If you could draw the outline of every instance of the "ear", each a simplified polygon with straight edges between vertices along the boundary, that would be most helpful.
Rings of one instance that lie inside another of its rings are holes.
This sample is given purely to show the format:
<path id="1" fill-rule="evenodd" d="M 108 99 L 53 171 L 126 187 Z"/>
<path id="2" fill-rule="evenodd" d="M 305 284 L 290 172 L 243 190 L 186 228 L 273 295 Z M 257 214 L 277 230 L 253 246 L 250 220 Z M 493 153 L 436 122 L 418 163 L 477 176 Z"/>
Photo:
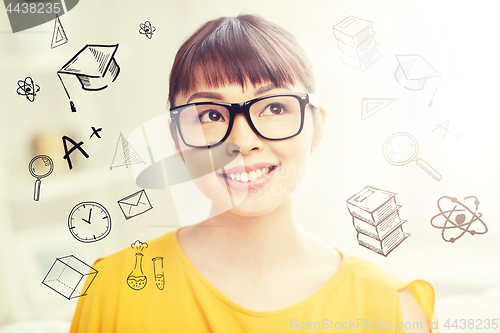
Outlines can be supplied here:
<path id="1" fill-rule="evenodd" d="M 319 107 L 317 116 L 316 123 L 314 130 L 314 135 L 311 150 L 311 155 L 319 143 L 321 140 L 323 134 L 324 124 L 325 124 L 326 112 L 324 108 L 323 107 Z"/>
<path id="2" fill-rule="evenodd" d="M 179 137 L 176 125 L 173 119 L 169 119 L 169 131 L 172 138 L 174 142 L 176 151 L 179 156 L 183 161 L 185 164 L 185 160 L 184 157 L 180 148 L 179 139 Z"/>

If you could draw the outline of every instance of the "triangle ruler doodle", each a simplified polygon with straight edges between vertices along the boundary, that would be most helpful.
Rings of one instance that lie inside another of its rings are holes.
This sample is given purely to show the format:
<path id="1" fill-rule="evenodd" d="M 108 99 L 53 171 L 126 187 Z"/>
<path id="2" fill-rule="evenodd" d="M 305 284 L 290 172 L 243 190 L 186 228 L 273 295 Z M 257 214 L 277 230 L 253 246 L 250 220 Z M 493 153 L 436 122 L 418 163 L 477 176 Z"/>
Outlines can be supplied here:
<path id="1" fill-rule="evenodd" d="M 52 39 L 51 46 L 52 49 L 64 44 L 68 42 L 68 39 L 65 32 L 60 20 L 57 14 L 56 15 Z"/>
<path id="2" fill-rule="evenodd" d="M 127 167 L 130 165 L 136 164 L 145 163 L 135 150 L 131 146 L 121 133 L 120 134 L 117 143 L 114 156 L 110 168 L 111 171 L 114 168 L 123 166 Z M 120 144 L 121 140 L 121 153 L 118 155 Z"/>
<path id="3" fill-rule="evenodd" d="M 364 120 L 381 110 L 390 104 L 397 100 L 397 98 L 363 98 L 362 101 L 361 112 L 361 116 L 362 120 Z"/>

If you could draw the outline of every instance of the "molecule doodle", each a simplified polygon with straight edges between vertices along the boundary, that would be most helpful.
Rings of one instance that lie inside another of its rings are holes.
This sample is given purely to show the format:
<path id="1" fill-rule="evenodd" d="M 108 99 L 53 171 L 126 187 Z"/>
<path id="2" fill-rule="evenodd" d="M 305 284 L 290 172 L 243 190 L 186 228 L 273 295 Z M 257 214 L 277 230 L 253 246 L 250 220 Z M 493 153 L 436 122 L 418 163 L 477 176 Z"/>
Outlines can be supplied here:
<path id="1" fill-rule="evenodd" d="M 479 200 L 474 196 L 467 196 L 464 200 L 474 198 L 475 211 L 471 210 L 467 205 L 461 202 L 456 198 L 447 196 L 444 196 L 438 199 L 437 204 L 440 213 L 433 216 L 430 222 L 433 227 L 443 230 L 442 231 L 441 235 L 444 241 L 453 243 L 460 238 L 466 233 L 473 235 L 480 234 L 485 234 L 488 230 L 486 224 L 481 220 L 482 214 L 478 212 Z M 443 210 L 442 205 L 442 200 L 446 200 L 450 209 Z M 438 225 L 434 223 L 434 219 L 443 218 L 445 222 Z M 470 217 L 467 223 L 467 214 Z M 478 226 L 481 224 L 482 228 Z"/>
<path id="2" fill-rule="evenodd" d="M 153 27 L 149 21 L 144 22 L 146 23 L 141 23 L 139 32 L 144 35 L 149 39 L 151 39 L 154 32 L 155 32 L 156 28 L 154 26 Z"/>
<path id="3" fill-rule="evenodd" d="M 25 80 L 18 80 L 18 83 L 17 94 L 22 96 L 26 96 L 26 97 L 30 102 L 34 102 L 34 101 L 36 94 L 40 89 L 40 87 L 34 83 L 33 79 L 30 77 L 26 77 Z"/>

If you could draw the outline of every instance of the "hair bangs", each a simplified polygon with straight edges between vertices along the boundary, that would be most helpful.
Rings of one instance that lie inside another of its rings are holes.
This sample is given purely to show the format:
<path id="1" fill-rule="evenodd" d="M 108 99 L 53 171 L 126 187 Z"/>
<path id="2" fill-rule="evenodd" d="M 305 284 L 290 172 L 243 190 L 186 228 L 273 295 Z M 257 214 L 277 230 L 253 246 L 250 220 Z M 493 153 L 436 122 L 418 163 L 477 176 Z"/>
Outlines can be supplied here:
<path id="1" fill-rule="evenodd" d="M 170 88 L 169 101 L 173 107 L 175 96 L 180 93 L 185 94 L 196 90 L 202 85 L 212 88 L 222 87 L 228 84 L 238 84 L 244 88 L 248 83 L 255 85 L 269 83 L 279 88 L 294 85 L 297 81 L 303 84 L 310 93 L 314 91 L 312 72 L 304 52 L 291 35 L 274 25 L 254 15 L 242 15 L 232 18 L 221 18 L 206 23 L 183 44 L 177 54 L 170 76 Z"/>

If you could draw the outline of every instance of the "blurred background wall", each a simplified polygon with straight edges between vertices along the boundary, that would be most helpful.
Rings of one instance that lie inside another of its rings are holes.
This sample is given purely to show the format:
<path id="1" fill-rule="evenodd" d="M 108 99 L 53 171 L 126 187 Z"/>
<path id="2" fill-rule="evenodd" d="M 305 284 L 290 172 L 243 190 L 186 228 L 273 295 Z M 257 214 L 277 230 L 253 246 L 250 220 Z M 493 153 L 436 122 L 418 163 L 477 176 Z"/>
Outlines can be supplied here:
<path id="1" fill-rule="evenodd" d="M 297 193 L 296 213 L 301 225 L 316 236 L 344 251 L 375 262 L 397 275 L 409 279 L 423 278 L 434 284 L 438 297 L 463 293 L 478 293 L 500 287 L 500 230 L 497 211 L 499 203 L 499 91 L 498 40 L 500 36 L 499 5 L 497 1 L 478 1 L 461 4 L 453 1 L 340 0 L 166 1 L 110 1 L 82 0 L 74 9 L 59 18 L 70 41 L 51 50 L 53 21 L 13 35 L 5 10 L 0 14 L 0 325 L 27 320 L 71 320 L 77 300 L 68 301 L 41 283 L 55 259 L 71 254 L 90 265 L 97 259 L 128 246 L 137 239 L 148 240 L 176 228 L 179 224 L 169 190 L 146 190 L 154 209 L 129 221 L 124 218 L 116 201 L 139 190 L 130 168 L 110 168 L 120 133 L 126 138 L 135 128 L 166 111 L 169 69 L 180 44 L 205 21 L 224 15 L 256 13 L 289 30 L 309 54 L 315 71 L 318 99 L 328 112 L 324 137 L 312 160 L 307 179 Z M 346 200 L 368 185 L 396 193 L 405 232 L 412 234 L 386 258 L 358 245 Z M 69 102 L 56 72 L 86 44 L 119 44 L 115 58 L 121 69 L 118 79 L 102 92 L 83 91 L 75 78 L 65 78 L 65 83 L 77 108 L 76 114 L 70 111 Z M 476 196 L 480 202 L 478 209 L 489 230 L 484 236 L 467 234 L 452 244 L 441 239 L 441 231 L 430 226 L 431 217 L 439 213 L 437 202 L 441 196 L 457 197 Z M 381 57 L 363 72 L 344 63 L 332 28 L 350 15 L 371 21 Z M 104 205 L 112 216 L 112 231 L 104 240 L 89 244 L 76 241 L 68 232 L 67 219 L 72 207 L 83 201 L 96 201 Z M 403 166 L 390 165 L 381 152 L 384 141 L 395 132 L 407 132 L 415 137 L 420 147 L 418 156 L 426 161 L 443 176 L 438 183 L 413 162 Z M 441 80 L 429 80 L 424 89 L 413 91 L 403 88 L 393 75 L 399 64 L 396 55 L 420 55 L 440 73 Z M 34 179 L 28 171 L 28 162 L 39 153 L 52 156 L 55 171 L 42 181 L 40 202 L 33 201 Z M 362 121 L 363 98 L 394 98 L 398 100 Z M 41 87 L 33 103 L 16 93 L 17 82 L 29 76 Z M 69 171 L 61 139 L 65 135 L 83 144 L 88 160 L 77 151 L 71 155 L 73 169 Z M 139 24 L 149 20 L 156 29 L 151 40 L 139 33 Z M 102 128 L 101 139 L 91 137 L 91 127 Z"/>

